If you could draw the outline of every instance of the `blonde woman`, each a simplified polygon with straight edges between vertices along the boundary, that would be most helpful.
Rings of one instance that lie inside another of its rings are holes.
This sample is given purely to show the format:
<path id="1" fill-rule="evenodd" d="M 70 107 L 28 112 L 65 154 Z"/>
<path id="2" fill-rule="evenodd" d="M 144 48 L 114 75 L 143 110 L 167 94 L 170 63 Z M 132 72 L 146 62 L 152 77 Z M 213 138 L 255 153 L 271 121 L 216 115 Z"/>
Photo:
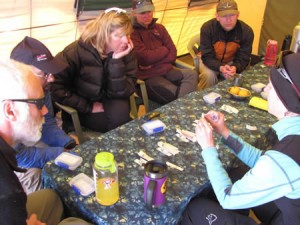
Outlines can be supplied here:
<path id="1" fill-rule="evenodd" d="M 68 46 L 56 56 L 68 64 L 68 67 L 63 71 L 55 75 L 56 79 L 52 86 L 52 93 L 54 100 L 74 108 L 78 111 L 81 124 L 86 127 L 96 131 L 105 132 L 115 128 L 129 121 L 130 119 L 129 114 L 130 110 L 129 97 L 135 90 L 136 76 L 135 78 L 137 64 L 135 56 L 132 52 L 133 46 L 130 36 L 132 29 L 131 22 L 125 10 L 117 8 L 110 8 L 98 16 L 95 20 L 88 23 L 80 38 Z M 67 115 L 63 114 L 63 128 L 69 119 Z"/>

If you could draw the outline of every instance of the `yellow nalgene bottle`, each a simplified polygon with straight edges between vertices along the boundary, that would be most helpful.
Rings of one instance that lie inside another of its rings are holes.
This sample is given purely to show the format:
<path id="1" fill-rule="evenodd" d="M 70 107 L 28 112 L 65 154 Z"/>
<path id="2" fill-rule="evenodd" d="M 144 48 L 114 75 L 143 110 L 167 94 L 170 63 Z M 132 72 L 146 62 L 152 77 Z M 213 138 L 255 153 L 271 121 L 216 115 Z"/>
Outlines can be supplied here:
<path id="1" fill-rule="evenodd" d="M 112 154 L 108 152 L 101 152 L 96 155 L 93 169 L 95 185 L 96 194 L 96 198 L 98 202 L 102 205 L 108 206 L 113 204 L 117 202 L 119 198 L 119 193 L 118 174 L 117 165 Z"/>

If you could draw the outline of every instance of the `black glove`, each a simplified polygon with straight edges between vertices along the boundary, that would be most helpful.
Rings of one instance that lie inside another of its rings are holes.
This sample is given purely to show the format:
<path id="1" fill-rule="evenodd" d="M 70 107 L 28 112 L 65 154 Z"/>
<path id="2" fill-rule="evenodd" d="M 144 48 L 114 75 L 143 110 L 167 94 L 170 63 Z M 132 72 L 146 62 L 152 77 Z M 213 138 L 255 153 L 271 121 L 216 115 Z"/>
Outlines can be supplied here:
<path id="1" fill-rule="evenodd" d="M 67 143 L 65 144 L 64 148 L 68 150 L 72 149 L 77 145 L 75 140 L 73 139 L 72 139 Z"/>

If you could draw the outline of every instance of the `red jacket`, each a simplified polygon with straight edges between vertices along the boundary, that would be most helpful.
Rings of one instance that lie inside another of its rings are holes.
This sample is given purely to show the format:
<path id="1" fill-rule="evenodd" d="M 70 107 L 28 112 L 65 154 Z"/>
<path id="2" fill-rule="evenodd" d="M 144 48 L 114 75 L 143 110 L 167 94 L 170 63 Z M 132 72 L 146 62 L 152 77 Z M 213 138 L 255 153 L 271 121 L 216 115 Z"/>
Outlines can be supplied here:
<path id="1" fill-rule="evenodd" d="M 156 23 L 157 19 L 153 19 L 151 24 L 146 28 L 137 23 L 135 17 L 133 23 L 134 31 L 131 36 L 134 46 L 134 50 L 136 54 L 138 62 L 138 66 L 137 77 L 140 79 L 146 79 L 150 77 L 159 76 L 166 74 L 172 68 L 177 56 L 177 51 L 175 46 L 171 38 L 166 29 L 163 25 Z M 147 69 L 144 67 L 149 67 Z"/>

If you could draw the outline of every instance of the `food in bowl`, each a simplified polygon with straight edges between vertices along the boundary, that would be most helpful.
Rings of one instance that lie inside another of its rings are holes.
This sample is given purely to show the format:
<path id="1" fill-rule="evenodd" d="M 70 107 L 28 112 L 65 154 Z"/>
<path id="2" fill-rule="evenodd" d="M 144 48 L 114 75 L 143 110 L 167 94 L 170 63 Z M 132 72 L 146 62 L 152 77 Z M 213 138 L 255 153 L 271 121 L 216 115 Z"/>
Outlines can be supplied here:
<path id="1" fill-rule="evenodd" d="M 241 100 L 245 99 L 251 95 L 251 93 L 248 89 L 235 86 L 233 86 L 229 88 L 228 91 L 232 97 L 236 99 Z"/>
<path id="2" fill-rule="evenodd" d="M 240 87 L 236 86 L 234 86 L 230 88 L 229 91 L 231 94 L 238 95 L 240 91 Z"/>

